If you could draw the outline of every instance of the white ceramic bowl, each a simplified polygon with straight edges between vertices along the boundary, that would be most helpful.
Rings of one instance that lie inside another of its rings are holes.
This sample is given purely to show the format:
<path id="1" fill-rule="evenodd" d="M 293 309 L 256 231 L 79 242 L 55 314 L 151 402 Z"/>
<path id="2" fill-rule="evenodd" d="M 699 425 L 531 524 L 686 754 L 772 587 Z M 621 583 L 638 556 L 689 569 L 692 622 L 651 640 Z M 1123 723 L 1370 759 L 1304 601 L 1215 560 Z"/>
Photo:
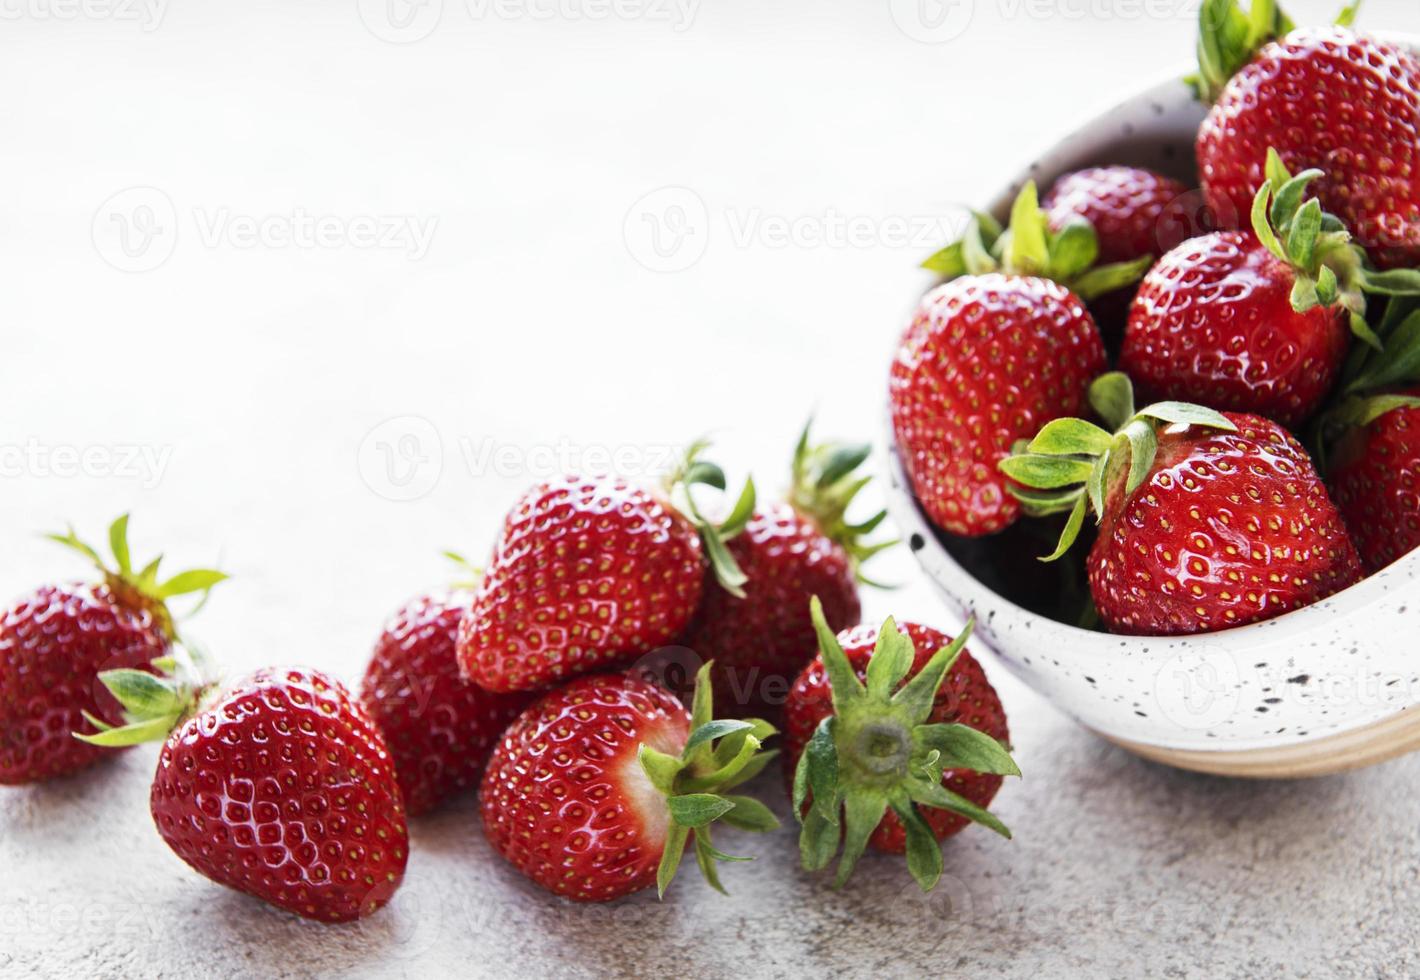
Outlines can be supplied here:
<path id="1" fill-rule="evenodd" d="M 974 546 L 953 544 L 934 530 L 912 494 L 889 428 L 889 510 L 926 572 L 956 611 L 978 618 L 973 649 L 986 648 L 1022 680 L 1091 729 L 1139 754 L 1186 768 L 1226 774 L 1272 777 L 1322 774 L 1374 763 L 1420 746 L 1420 550 L 1326 601 L 1261 623 L 1221 632 L 1184 637 L 1125 637 L 1084 630 L 1035 613 L 994 591 L 967 571 L 959 557 Z M 1114 163 L 1143 166 L 1177 176 L 1194 186 L 1193 139 L 1204 112 L 1182 81 L 1174 80 L 1147 89 L 1069 136 L 1025 170 L 992 203 L 992 211 L 1003 220 L 1021 183 L 1033 177 L 1044 191 L 1059 174 L 1088 165 Z M 1416 39 L 1391 37 L 1416 48 Z"/>

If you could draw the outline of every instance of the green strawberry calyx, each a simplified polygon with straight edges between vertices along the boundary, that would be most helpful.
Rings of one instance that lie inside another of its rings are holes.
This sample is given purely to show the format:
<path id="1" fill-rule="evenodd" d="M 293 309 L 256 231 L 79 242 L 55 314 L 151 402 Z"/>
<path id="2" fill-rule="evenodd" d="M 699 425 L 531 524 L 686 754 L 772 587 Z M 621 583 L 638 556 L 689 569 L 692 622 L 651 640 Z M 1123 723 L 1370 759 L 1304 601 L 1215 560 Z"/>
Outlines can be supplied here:
<path id="1" fill-rule="evenodd" d="M 975 623 L 970 621 L 953 642 L 935 653 L 919 673 L 907 680 L 916 658 L 913 642 L 890 618 L 883 624 L 862 684 L 824 616 L 820 602 L 813 598 L 811 612 L 832 694 L 833 712 L 821 722 L 799 758 L 793 780 L 793 808 L 801 824 L 800 849 L 802 866 L 809 871 L 822 870 L 838 855 L 835 888 L 845 884 L 873 834 L 890 808 L 905 828 L 907 868 L 923 891 L 930 891 L 941 876 L 943 864 L 940 846 L 918 806 L 948 810 L 1009 837 L 1011 832 L 993 814 L 943 786 L 943 773 L 951 769 L 1020 776 L 1020 771 L 1005 747 L 994 739 L 964 724 L 928 724 L 938 690 L 964 647 Z"/>
<path id="2" fill-rule="evenodd" d="M 174 643 L 171 653 L 150 663 L 158 674 L 136 669 L 117 669 L 100 672 L 98 678 L 119 703 L 123 712 L 124 725 L 114 726 L 84 711 L 84 718 L 97 729 L 95 734 L 73 733 L 75 738 L 96 746 L 117 748 L 166 739 L 172 729 L 200 710 L 219 690 L 216 666 L 192 644 Z"/>
<path id="3" fill-rule="evenodd" d="M 713 846 L 710 826 L 717 821 L 742 830 L 762 833 L 779 827 L 779 821 L 764 804 L 753 798 L 728 792 L 758 775 L 778 752 L 761 750 L 762 742 L 777 732 L 769 723 L 759 719 L 713 719 L 709 662 L 698 670 L 691 711 L 690 734 L 680 755 L 670 755 L 643 743 L 638 749 L 638 761 L 651 784 L 664 796 L 670 822 L 657 876 L 658 895 L 663 897 L 676 872 L 688 844 L 692 845 L 701 874 L 711 886 L 724 895 L 717 864 L 753 860 L 722 853 Z"/>
<path id="4" fill-rule="evenodd" d="M 849 557 L 856 579 L 866 584 L 879 585 L 861 574 L 861 565 L 877 554 L 897 544 L 897 539 L 869 543 L 864 539 L 878 528 L 887 517 L 886 510 L 881 510 L 862 521 L 852 522 L 846 515 L 857 495 L 871 482 L 872 476 L 859 473 L 859 469 L 871 455 L 872 445 L 830 442 L 818 444 L 811 443 L 810 432 L 812 424 L 811 419 L 804 427 L 795 449 L 792 465 L 792 483 L 787 500 L 796 512 L 811 519 L 825 535 L 842 546 Z"/>
<path id="5" fill-rule="evenodd" d="M 1080 418 L 1060 418 L 1047 423 L 1030 442 L 1018 445 L 1015 452 L 997 465 L 1016 484 L 1008 487 L 1030 517 L 1069 512 L 1056 551 L 1040 560 L 1053 561 L 1063 556 L 1078 537 L 1087 511 L 1093 510 L 1097 521 L 1102 520 L 1111 490 L 1122 483 L 1125 500 L 1150 476 L 1159 450 L 1158 430 L 1160 425 L 1200 426 L 1234 432 L 1237 427 L 1220 412 L 1190 403 L 1168 401 L 1156 403 L 1136 411 L 1130 381 L 1123 372 L 1110 372 L 1094 380 L 1089 391 L 1090 402 L 1100 417 L 1115 428 L 1112 432 Z"/>
<path id="6" fill-rule="evenodd" d="M 97 550 L 79 538 L 71 525 L 63 534 L 49 534 L 45 537 L 77 552 L 91 561 L 101 573 L 105 585 L 122 601 L 150 611 L 165 636 L 171 641 L 178 639 L 175 620 L 167 604 L 169 599 L 186 595 L 199 595 L 198 603 L 186 615 L 190 616 L 204 605 L 213 587 L 229 577 L 224 573 L 213 569 L 195 569 L 183 571 L 159 581 L 161 555 L 140 567 L 136 567 L 131 555 L 128 539 L 129 514 L 123 514 L 109 526 L 109 542 L 114 564 L 107 563 Z"/>
<path id="7" fill-rule="evenodd" d="M 755 488 L 752 477 L 747 479 L 729 514 L 721 521 L 710 520 L 700 509 L 691 490 L 702 484 L 723 492 L 727 489 L 727 479 L 722 467 L 699 457 L 710 443 L 702 438 L 688 447 L 679 466 L 666 476 L 663 488 L 673 506 L 690 520 L 699 533 L 712 571 L 719 585 L 734 596 L 743 598 L 747 577 L 725 544 L 744 529 L 752 517 L 756 501 Z"/>
<path id="8" fill-rule="evenodd" d="M 1338 305 L 1348 312 L 1352 331 L 1356 337 L 1377 350 L 1381 344 L 1366 320 L 1368 272 L 1364 253 L 1337 217 L 1323 211 L 1318 197 L 1304 198 L 1308 184 L 1325 175 L 1318 168 L 1291 175 L 1275 149 L 1269 149 L 1265 167 L 1266 179 L 1254 196 L 1251 212 L 1251 227 L 1258 240 L 1272 255 L 1292 268 L 1295 276 L 1290 298 L 1292 309 L 1301 314 L 1317 307 L 1330 308 Z"/>
<path id="9" fill-rule="evenodd" d="M 1253 0 L 1246 9 L 1239 0 L 1204 0 L 1199 10 L 1199 30 L 1197 42 L 1198 73 L 1185 79 L 1201 102 L 1208 104 L 1215 102 L 1231 77 L 1251 61 L 1264 45 L 1289 33 L 1295 25 L 1274 0 Z M 1348 25 L 1354 17 L 1358 0 L 1336 22 Z"/>
<path id="10" fill-rule="evenodd" d="M 998 272 L 1010 275 L 1042 277 L 1059 283 L 1086 301 L 1136 283 L 1154 262 L 1152 256 L 1143 256 L 1133 261 L 1096 266 L 1098 240 L 1094 228 L 1084 217 L 1073 217 L 1057 230 L 1052 228 L 1046 213 L 1040 208 L 1036 183 L 1027 180 L 1013 203 L 1009 223 L 1005 229 L 989 214 L 975 211 L 963 237 L 924 260 L 922 267 L 940 274 L 944 280 Z"/>

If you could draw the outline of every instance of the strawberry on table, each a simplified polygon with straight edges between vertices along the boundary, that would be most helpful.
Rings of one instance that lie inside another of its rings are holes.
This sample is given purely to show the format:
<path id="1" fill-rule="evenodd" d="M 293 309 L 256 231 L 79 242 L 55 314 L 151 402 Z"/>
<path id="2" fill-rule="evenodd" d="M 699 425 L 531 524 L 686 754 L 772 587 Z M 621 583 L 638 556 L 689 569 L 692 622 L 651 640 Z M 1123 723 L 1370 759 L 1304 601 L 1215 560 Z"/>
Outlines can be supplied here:
<path id="1" fill-rule="evenodd" d="M 391 617 L 382 631 L 365 674 L 361 692 L 361 702 L 381 730 L 393 760 L 407 812 L 414 816 L 432 809 L 452 795 L 477 786 L 489 753 L 504 729 L 528 703 L 528 694 L 493 694 L 461 678 L 455 652 L 459 625 L 473 598 L 472 587 L 458 586 L 415 596 Z"/>
<path id="2" fill-rule="evenodd" d="M 485 833 L 492 846 L 520 872 L 547 890 L 577 901 L 609 901 L 655 885 L 663 896 L 689 842 L 703 876 L 719 891 L 718 862 L 738 860 L 715 849 L 710 835 L 713 822 L 755 832 L 776 828 L 778 820 L 757 800 L 729 792 L 759 773 L 775 753 L 760 752 L 760 743 L 775 730 L 762 720 L 713 720 L 708 664 L 699 673 L 691 712 L 671 692 L 632 673 L 588 675 L 542 697 L 507 729 L 487 767 L 480 796 Z"/>
<path id="3" fill-rule="evenodd" d="M 1207 201 L 1218 212 L 1245 215 L 1254 192 L 1263 179 L 1268 150 L 1275 147 L 1285 165 L 1296 172 L 1317 166 L 1327 173 L 1317 186 L 1323 206 L 1343 220 L 1381 268 L 1420 265 L 1420 62 L 1404 48 L 1350 30 L 1357 4 L 1348 6 L 1336 26 L 1296 30 L 1273 0 L 1254 0 L 1246 12 L 1237 0 L 1205 0 L 1200 11 L 1199 72 L 1194 81 L 1201 100 L 1213 105 L 1196 139 L 1198 167 Z"/>
<path id="4" fill-rule="evenodd" d="M 1004 775 L 1021 775 L 1005 747 L 1010 735 L 998 695 L 964 645 L 972 629 L 970 624 L 955 640 L 927 627 L 887 620 L 880 629 L 862 625 L 834 636 L 816 599 L 811 611 L 819 638 L 820 654 L 797 678 L 785 713 L 786 764 L 793 777 L 793 806 L 801 821 L 800 852 L 805 869 L 825 869 L 842 847 L 835 884 L 841 887 L 868 846 L 887 853 L 906 854 L 909 871 L 924 891 L 932 889 L 943 870 L 939 842 L 976 821 L 1009 838 L 1006 827 L 985 809 L 998 792 Z"/>
<path id="5" fill-rule="evenodd" d="M 616 477 L 561 477 L 533 487 L 511 510 L 460 630 L 457 653 L 462 675 L 488 690 L 498 692 L 539 690 L 578 674 L 623 665 L 674 640 L 686 628 L 701 598 L 706 565 L 729 592 L 742 595 L 745 578 L 725 544 L 745 527 L 754 507 L 754 485 L 748 481 L 729 515 L 719 525 L 702 516 L 690 488 L 705 484 L 724 491 L 726 479 L 720 467 L 699 458 L 704 444 L 696 444 L 659 494 Z"/>
<path id="6" fill-rule="evenodd" d="M 210 668 L 182 647 L 159 664 L 164 676 L 134 670 L 109 670 L 99 677 L 126 711 L 126 725 L 78 737 L 95 746 L 118 747 L 156 740 L 164 741 L 150 796 L 151 813 L 160 836 L 182 860 L 207 878 L 309 919 L 340 923 L 367 916 L 388 902 L 401 883 L 409 853 L 405 813 L 390 757 L 378 728 L 340 682 L 320 671 L 302 667 L 264 668 L 225 686 L 210 682 Z"/>
<path id="7" fill-rule="evenodd" d="M 112 523 L 109 536 L 115 564 L 110 568 L 95 550 L 78 539 L 73 532 L 49 537 L 85 556 L 97 566 L 100 578 L 95 582 L 46 585 L 19 599 L 0 615 L 0 784 L 14 785 L 39 781 L 77 771 L 107 755 L 102 750 L 73 739 L 71 732 L 96 730 L 86 719 L 114 725 L 121 722 L 120 707 L 97 680 L 100 671 L 117 668 L 142 669 L 167 653 L 176 636 L 175 622 L 166 601 L 178 596 L 205 592 L 227 576 L 213 570 L 192 570 L 158 581 L 159 560 L 135 569 L 127 540 L 127 514 Z"/>
<path id="8" fill-rule="evenodd" d="M 1093 267 L 1098 249 L 1093 229 L 1081 219 L 1053 232 L 1037 202 L 1035 186 L 1027 183 L 1014 204 L 1009 229 L 1003 232 L 990 216 L 978 215 L 962 240 L 938 252 L 923 264 L 949 280 L 923 297 L 901 341 L 891 369 L 889 391 L 892 422 L 901 457 L 917 498 L 935 525 L 955 535 L 978 536 L 1000 531 L 1015 521 L 1020 510 L 997 466 L 1016 440 L 1030 436 L 1043 422 L 1080 411 L 1089 381 L 1106 368 L 1106 356 L 1100 332 L 1083 301 L 1135 282 L 1151 260 Z"/>
<path id="9" fill-rule="evenodd" d="M 1018 493 L 1032 513 L 1070 512 L 1055 559 L 1077 535 L 1088 510 L 1100 520 L 1099 534 L 1087 560 L 1091 592 L 1102 623 L 1114 633 L 1168 635 L 1215 631 L 1264 620 L 1325 598 L 1360 579 L 1360 561 L 1341 519 L 1306 451 L 1283 427 L 1255 415 L 1226 413 L 1180 402 L 1157 403 L 1135 412 L 1127 377 L 1118 373 L 1104 376 L 1092 386 L 1091 398 L 1100 415 L 1118 428 L 1113 433 L 1080 419 L 1060 419 L 1047 424 L 1023 451 L 1000 465 L 1022 488 Z"/>
<path id="10" fill-rule="evenodd" d="M 742 598 L 708 581 L 696 617 L 680 643 L 713 664 L 716 703 L 739 715 L 782 706 L 794 677 L 816 652 L 815 632 L 808 615 L 810 596 L 819 595 L 829 624 L 838 630 L 858 623 L 861 613 L 858 589 L 861 563 L 895 542 L 866 543 L 863 539 L 886 517 L 883 511 L 855 524 L 846 515 L 856 495 L 871 479 L 857 472 L 871 452 L 869 445 L 811 444 L 807 425 L 794 452 L 791 487 L 786 499 L 757 508 L 742 532 L 731 540 L 727 547 L 746 577 Z"/>

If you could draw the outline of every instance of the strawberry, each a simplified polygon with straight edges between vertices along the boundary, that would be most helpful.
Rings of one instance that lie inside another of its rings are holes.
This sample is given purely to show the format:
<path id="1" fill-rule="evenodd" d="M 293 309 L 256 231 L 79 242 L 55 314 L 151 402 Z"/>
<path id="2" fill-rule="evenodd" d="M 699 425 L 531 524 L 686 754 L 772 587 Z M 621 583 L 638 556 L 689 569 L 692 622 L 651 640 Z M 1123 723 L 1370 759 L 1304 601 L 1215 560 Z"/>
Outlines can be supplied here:
<path id="1" fill-rule="evenodd" d="M 766 831 L 778 825 L 770 811 L 754 799 L 727 793 L 760 772 L 774 753 L 759 753 L 760 741 L 775 731 L 763 721 L 712 721 L 708 664 L 700 670 L 691 712 L 667 689 L 630 673 L 584 676 L 536 701 L 508 728 L 488 764 L 480 794 L 484 830 L 494 849 L 534 882 L 559 895 L 578 901 L 608 901 L 655 885 L 663 896 L 689 840 L 706 881 L 721 892 L 716 863 L 733 859 L 713 848 L 710 825 L 717 820 L 745 830 Z"/>
<path id="2" fill-rule="evenodd" d="M 1329 480 L 1332 493 L 1368 573 L 1378 571 L 1420 546 L 1420 388 L 1409 388 L 1399 395 L 1384 395 L 1353 401 L 1347 408 L 1347 431 L 1330 455 Z"/>
<path id="3" fill-rule="evenodd" d="M 165 740 L 150 794 L 151 813 L 160 836 L 184 862 L 210 879 L 308 919 L 342 923 L 368 915 L 388 902 L 402 881 L 408 849 L 405 813 L 391 760 L 377 726 L 339 681 L 317 670 L 299 667 L 261 669 L 222 689 L 203 679 L 208 669 L 188 651 L 176 647 L 176 655 L 161 662 L 163 677 L 136 670 L 108 670 L 99 678 L 125 708 L 129 724 L 80 738 L 96 746 L 124 746 L 157 739 Z"/>
<path id="4" fill-rule="evenodd" d="M 50 538 L 81 553 L 99 567 L 99 582 L 43 585 L 0 614 L 0 784 L 19 785 L 76 772 L 107 754 L 70 736 L 73 731 L 94 731 L 87 719 L 115 725 L 121 721 L 119 705 L 98 682 L 98 673 L 111 668 L 141 669 L 166 654 L 177 633 L 166 603 L 172 597 L 206 591 L 226 576 L 211 570 L 189 570 L 159 583 L 157 560 L 136 571 L 131 564 L 127 535 L 128 516 L 124 514 L 109 528 L 115 568 L 108 567 L 95 550 L 79 540 L 72 530 Z"/>
<path id="5" fill-rule="evenodd" d="M 1136 412 L 1126 376 L 1111 373 L 1092 385 L 1091 399 L 1100 415 L 1120 427 L 1114 434 L 1077 418 L 1049 422 L 1023 452 L 1000 464 L 1022 487 L 1021 498 L 1033 513 L 1070 512 L 1055 559 L 1078 533 L 1087 510 L 1093 510 L 1101 524 L 1087 561 L 1091 592 L 1102 623 L 1114 633 L 1172 635 L 1220 630 L 1270 618 L 1320 600 L 1360 579 L 1359 556 L 1305 449 L 1281 426 L 1253 414 L 1223 413 L 1180 402 L 1157 403 Z"/>
<path id="6" fill-rule="evenodd" d="M 1201 195 L 1191 191 L 1180 181 L 1146 169 L 1117 165 L 1088 168 L 1063 174 L 1052 185 L 1041 202 L 1053 230 L 1059 231 L 1075 218 L 1087 220 L 1097 235 L 1099 262 L 1130 262 L 1145 256 L 1154 259 L 1197 234 L 1213 230 L 1212 215 L 1201 207 Z M 1088 307 L 1100 327 L 1110 353 L 1117 353 L 1134 290 L 1127 287 L 1099 296 Z"/>
<path id="7" fill-rule="evenodd" d="M 793 804 L 802 824 L 800 848 L 805 869 L 825 868 L 842 845 L 835 886 L 844 884 L 867 846 L 889 853 L 906 853 L 909 871 L 924 891 L 931 889 L 942 872 L 942 856 L 938 843 L 976 821 L 1009 838 L 1008 829 L 985 809 L 999 790 L 1003 775 L 1021 775 L 1003 744 L 1009 737 L 1004 709 L 979 665 L 964 648 L 971 624 L 954 640 L 934 630 L 909 623 L 900 629 L 890 617 L 880 629 L 862 625 L 834 636 L 816 599 L 810 611 L 819 637 L 820 654 L 796 679 L 785 713 L 786 762 L 793 775 Z"/>
<path id="8" fill-rule="evenodd" d="M 886 516 L 883 511 L 859 523 L 850 523 L 845 515 L 856 495 L 870 480 L 855 473 L 872 452 L 868 445 L 811 444 L 807 425 L 795 449 L 789 499 L 756 509 L 742 533 L 730 540 L 728 549 L 747 578 L 742 599 L 708 581 L 696 617 L 679 643 L 712 663 L 716 703 L 734 705 L 739 714 L 782 706 L 794 677 L 816 652 L 815 632 L 807 613 L 810 596 L 820 596 L 829 622 L 837 630 L 856 624 L 862 612 L 857 589 L 860 563 L 894 542 L 867 544 L 862 541 Z"/>
<path id="9" fill-rule="evenodd" d="M 410 816 L 426 812 L 456 793 L 476 787 L 491 749 L 503 730 L 528 704 L 527 694 L 494 694 L 461 679 L 455 652 L 459 624 L 472 599 L 471 589 L 455 588 L 417 596 L 400 609 L 385 625 L 366 671 L 361 694 L 362 703 L 381 731 L 393 760 L 404 803 Z"/>
<path id="10" fill-rule="evenodd" d="M 622 665 L 675 639 L 688 624 L 700 600 L 707 563 L 725 589 L 740 595 L 745 578 L 724 544 L 747 523 L 754 504 L 753 483 L 748 481 L 729 517 L 719 526 L 701 516 L 689 488 L 704 483 L 724 490 L 725 476 L 718 466 L 698 459 L 703 443 L 688 451 L 684 465 L 666 481 L 664 497 L 615 477 L 562 477 L 534 487 L 515 505 L 508 517 L 458 635 L 457 654 L 463 676 L 494 693 L 543 689 L 576 674 Z"/>
<path id="11" fill-rule="evenodd" d="M 1246 13 L 1236 0 L 1206 0 L 1201 9 L 1199 47 L 1200 72 L 1193 81 L 1202 100 L 1214 103 L 1197 136 L 1196 153 L 1206 199 L 1215 210 L 1245 214 L 1256 187 L 1262 182 L 1268 148 L 1275 148 L 1289 169 L 1324 168 L 1328 174 L 1318 185 L 1322 204 L 1350 227 L 1378 265 L 1384 268 L 1420 265 L 1420 61 L 1402 47 L 1350 31 L 1356 5 L 1349 6 L 1335 27 L 1296 30 L 1272 0 L 1254 0 Z"/>
<path id="12" fill-rule="evenodd" d="M 1106 367 L 1106 356 L 1100 333 L 1082 300 L 1135 282 L 1149 260 L 1091 268 L 1097 249 L 1094 231 L 1081 219 L 1053 233 L 1037 203 L 1035 185 L 1027 183 L 1014 204 L 1009 231 L 1003 232 L 990 216 L 978 215 L 964 238 L 930 257 L 924 265 L 949 279 L 923 297 L 903 337 L 891 369 L 889 389 L 891 415 L 898 450 L 917 497 L 932 521 L 949 533 L 975 537 L 1000 531 L 1015 521 L 1020 510 L 996 467 L 1017 439 L 1026 437 L 1047 420 L 1080 411 L 1088 382 Z"/>
<path id="13" fill-rule="evenodd" d="M 1057 179 L 1041 201 L 1053 230 L 1060 231 L 1075 218 L 1087 220 L 1096 233 L 1099 261 L 1109 263 L 1129 262 L 1145 256 L 1156 258 L 1201 231 L 1210 230 L 1211 218 L 1191 205 L 1189 188 L 1180 181 L 1146 169 L 1115 165 L 1068 172 Z"/>
<path id="14" fill-rule="evenodd" d="M 1292 177 L 1275 153 L 1268 158 L 1268 176 L 1253 199 L 1251 231 L 1214 233 L 1187 242 L 1170 252 L 1146 275 L 1133 306 L 1119 363 L 1147 397 L 1205 402 L 1220 409 L 1261 414 L 1294 428 L 1313 415 L 1334 385 L 1345 361 L 1352 333 L 1375 345 L 1377 340 L 1364 318 L 1366 289 L 1375 289 L 1361 253 L 1345 230 L 1324 214 L 1316 197 L 1301 203 L 1306 187 L 1322 173 L 1313 169 Z"/>

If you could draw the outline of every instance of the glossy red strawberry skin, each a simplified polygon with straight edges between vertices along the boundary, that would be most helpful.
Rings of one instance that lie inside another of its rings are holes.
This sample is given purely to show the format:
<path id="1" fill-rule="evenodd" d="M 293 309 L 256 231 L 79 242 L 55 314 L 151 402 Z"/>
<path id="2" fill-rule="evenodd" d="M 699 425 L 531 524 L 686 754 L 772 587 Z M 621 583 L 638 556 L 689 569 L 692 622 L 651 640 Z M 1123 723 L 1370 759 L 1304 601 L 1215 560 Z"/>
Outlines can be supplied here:
<path id="1" fill-rule="evenodd" d="M 1314 166 L 1326 174 L 1312 186 L 1326 210 L 1338 215 L 1381 267 L 1420 264 L 1420 61 L 1401 48 L 1336 27 L 1302 29 L 1268 45 L 1229 81 L 1201 128 L 1197 140 L 1198 166 L 1207 200 L 1214 209 L 1246 219 L 1255 192 L 1263 182 L 1267 149 L 1273 146 L 1293 174 Z"/>
<path id="2" fill-rule="evenodd" d="M 508 728 L 493 753 L 484 776 L 480 797 L 484 831 L 493 848 L 530 879 L 556 894 L 581 902 L 608 901 L 654 886 L 670 819 L 663 797 L 654 789 L 636 758 L 641 744 L 678 756 L 688 739 L 690 716 L 679 700 L 664 688 L 628 674 L 601 674 L 581 677 L 535 702 Z"/>
<path id="3" fill-rule="evenodd" d="M 1096 229 L 1100 263 L 1126 262 L 1144 256 L 1158 257 L 1189 238 L 1210 230 L 1209 222 L 1199 217 L 1196 201 L 1186 185 L 1174 179 L 1146 169 L 1124 166 L 1103 166 L 1069 172 L 1056 180 L 1041 202 L 1054 229 L 1062 228 L 1072 216 L 1083 217 Z"/>
<path id="4" fill-rule="evenodd" d="M 781 710 L 795 677 L 817 652 L 817 642 L 809 611 L 812 596 L 820 597 L 828 624 L 837 631 L 859 623 L 861 607 L 853 565 L 845 549 L 822 532 L 814 521 L 783 502 L 757 510 L 743 532 L 728 542 L 729 549 L 748 578 L 743 599 L 733 596 L 708 579 L 700 607 L 681 644 L 693 651 L 701 661 L 713 661 L 714 701 L 722 717 L 752 716 Z"/>
<path id="5" fill-rule="evenodd" d="M 969 651 L 963 650 L 938 691 L 928 724 L 962 723 L 1009 745 L 1009 731 L 1005 711 L 996 692 Z M 816 656 L 794 682 L 784 716 L 785 772 L 790 780 L 807 743 L 823 719 L 833 714 L 832 692 L 821 656 Z M 943 785 L 982 807 L 987 807 L 1001 786 L 1002 776 L 950 769 L 943 774 Z M 866 669 L 878 637 L 878 627 L 861 625 L 838 634 L 838 638 L 860 681 L 866 681 Z M 898 626 L 911 637 L 916 655 L 910 678 L 923 668 L 934 653 L 953 642 L 951 637 L 930 628 L 907 622 Z M 905 853 L 905 832 L 898 818 L 889 810 L 870 839 L 870 846 L 880 851 L 897 854 Z M 924 807 L 920 810 L 939 841 L 962 831 L 970 821 L 947 811 Z"/>
<path id="6" fill-rule="evenodd" d="M 160 835 L 180 858 L 208 878 L 306 918 L 327 922 L 351 922 L 386 904 L 402 882 L 408 851 L 405 813 L 391 760 L 379 731 L 359 703 L 336 679 L 307 668 L 268 668 L 244 678 L 172 731 L 163 747 L 151 793 L 151 812 Z"/>
<path id="7" fill-rule="evenodd" d="M 74 739 L 73 732 L 94 733 L 81 712 L 86 711 L 112 725 L 123 724 L 119 705 L 96 678 L 100 671 L 122 668 L 140 669 L 168 652 L 169 640 L 150 610 L 140 603 L 122 599 L 106 585 L 67 584 L 41 587 L 0 614 L 0 784 L 15 785 L 44 780 L 78 771 L 112 752 Z"/>
<path id="8" fill-rule="evenodd" d="M 428 812 L 453 795 L 476 788 L 489 753 L 504 729 L 526 707 L 531 695 L 491 693 L 461 678 L 455 653 L 459 625 L 472 597 L 471 591 L 451 590 L 415 597 L 385 624 L 364 677 L 360 700 L 381 730 L 394 764 L 407 813 L 412 816 Z"/>
<path id="9" fill-rule="evenodd" d="M 535 487 L 518 502 L 509 515 L 459 635 L 458 656 L 462 675 L 492 692 L 541 690 L 581 673 L 622 665 L 675 639 L 689 623 L 701 596 L 706 565 L 697 531 L 686 518 L 643 489 L 618 478 L 563 477 Z"/>
<path id="10" fill-rule="evenodd" d="M 936 287 L 924 297 L 902 339 L 890 372 L 890 409 L 899 452 L 919 502 L 935 524 L 952 535 L 979 536 L 1002 530 L 1018 519 L 1019 507 L 997 467 L 1017 439 L 1030 438 L 1049 420 L 1081 413 L 1090 381 L 1106 368 L 1106 356 L 1099 330 L 1083 303 L 1065 288 L 1047 279 L 992 274 L 960 277 Z"/>
<path id="11" fill-rule="evenodd" d="M 1102 622 L 1112 632 L 1142 635 L 1175 635 L 1221 630 L 1267 619 L 1326 598 L 1360 579 L 1360 561 L 1339 514 L 1302 446 L 1281 426 L 1255 415 L 1224 413 L 1237 427 L 1237 433 L 1194 427 L 1181 432 L 1161 430 L 1159 452 L 1149 476 L 1129 497 L 1117 486 L 1107 500 L 1098 538 L 1087 560 L 1091 591 Z"/>
<path id="12" fill-rule="evenodd" d="M 1217 233 L 1193 239 L 1165 255 L 1146 276 L 1133 303 L 1119 365 L 1133 380 L 1142 402 L 1167 399 L 1201 403 L 1214 408 L 1263 415 L 1295 429 L 1316 412 L 1336 381 L 1352 341 L 1348 314 L 1339 304 L 1299 313 L 1292 308 L 1290 294 L 1295 281 L 1294 269 L 1273 256 L 1250 231 Z"/>
<path id="13" fill-rule="evenodd" d="M 1331 490 L 1368 573 L 1375 573 L 1420 546 L 1420 408 L 1400 406 L 1380 416 L 1364 427 L 1351 431 L 1333 453 L 1330 474 Z M 1412 389 L 1404 394 L 1420 397 L 1420 389 Z"/>

